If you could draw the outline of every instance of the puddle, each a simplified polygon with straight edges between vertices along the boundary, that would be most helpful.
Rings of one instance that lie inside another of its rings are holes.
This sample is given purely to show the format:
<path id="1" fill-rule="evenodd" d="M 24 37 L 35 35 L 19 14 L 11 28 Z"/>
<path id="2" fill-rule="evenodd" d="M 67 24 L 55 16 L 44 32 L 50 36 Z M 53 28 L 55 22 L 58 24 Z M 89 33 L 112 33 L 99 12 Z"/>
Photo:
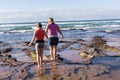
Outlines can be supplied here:
<path id="1" fill-rule="evenodd" d="M 110 69 L 113 70 L 120 70 L 120 57 L 97 57 L 93 59 L 92 60 L 92 64 L 98 64 L 106 66 L 110 66 Z"/>

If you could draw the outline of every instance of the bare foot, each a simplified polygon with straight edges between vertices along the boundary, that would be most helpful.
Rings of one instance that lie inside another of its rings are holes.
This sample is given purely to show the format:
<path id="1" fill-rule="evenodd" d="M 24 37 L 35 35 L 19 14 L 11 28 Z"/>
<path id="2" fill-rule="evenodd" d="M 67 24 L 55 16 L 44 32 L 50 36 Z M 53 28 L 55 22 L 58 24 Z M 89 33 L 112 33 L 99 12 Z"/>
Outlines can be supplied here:
<path id="1" fill-rule="evenodd" d="M 42 66 L 43 65 L 38 65 L 38 70 L 40 70 Z"/>

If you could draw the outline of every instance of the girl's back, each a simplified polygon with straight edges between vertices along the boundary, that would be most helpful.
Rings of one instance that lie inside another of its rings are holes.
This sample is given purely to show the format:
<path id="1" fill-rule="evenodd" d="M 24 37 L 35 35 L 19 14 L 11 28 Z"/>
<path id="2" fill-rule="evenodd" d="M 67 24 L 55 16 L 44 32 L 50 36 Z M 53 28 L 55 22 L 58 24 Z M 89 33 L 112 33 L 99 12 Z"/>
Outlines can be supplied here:
<path id="1" fill-rule="evenodd" d="M 36 40 L 44 40 L 45 31 L 43 29 L 39 28 L 35 30 L 35 36 Z"/>

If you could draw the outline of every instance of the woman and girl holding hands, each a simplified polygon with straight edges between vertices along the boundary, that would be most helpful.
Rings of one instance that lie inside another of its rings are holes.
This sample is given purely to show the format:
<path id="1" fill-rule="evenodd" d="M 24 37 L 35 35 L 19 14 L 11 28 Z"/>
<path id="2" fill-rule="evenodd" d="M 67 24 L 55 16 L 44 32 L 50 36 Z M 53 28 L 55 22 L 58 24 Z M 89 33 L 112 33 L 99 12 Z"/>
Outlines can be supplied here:
<path id="1" fill-rule="evenodd" d="M 36 40 L 36 44 L 35 45 L 37 58 L 38 68 L 42 66 L 43 59 L 43 55 L 44 43 L 45 43 L 44 40 L 44 35 L 48 40 L 48 42 L 50 46 L 50 52 L 51 60 L 55 61 L 56 60 L 57 46 L 59 41 L 58 34 L 57 35 L 58 31 L 63 39 L 64 37 L 58 25 L 56 24 L 55 23 L 53 18 L 49 18 L 48 21 L 48 23 L 46 27 L 45 32 L 42 28 L 42 24 L 40 23 L 38 23 L 37 28 L 34 32 L 33 38 L 32 39 L 30 43 L 29 44 L 30 47 L 34 41 L 35 40 Z M 48 34 L 49 35 L 46 34 L 47 32 Z"/>

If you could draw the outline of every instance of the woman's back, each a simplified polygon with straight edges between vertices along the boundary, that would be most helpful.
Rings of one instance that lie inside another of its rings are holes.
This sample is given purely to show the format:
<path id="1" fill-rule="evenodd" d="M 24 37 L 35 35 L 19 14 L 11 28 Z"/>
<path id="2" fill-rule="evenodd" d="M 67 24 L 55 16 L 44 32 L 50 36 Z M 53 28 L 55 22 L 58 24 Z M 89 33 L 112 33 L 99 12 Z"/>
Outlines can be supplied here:
<path id="1" fill-rule="evenodd" d="M 58 27 L 58 25 L 56 24 L 48 24 L 48 33 L 49 37 L 57 37 Z"/>

